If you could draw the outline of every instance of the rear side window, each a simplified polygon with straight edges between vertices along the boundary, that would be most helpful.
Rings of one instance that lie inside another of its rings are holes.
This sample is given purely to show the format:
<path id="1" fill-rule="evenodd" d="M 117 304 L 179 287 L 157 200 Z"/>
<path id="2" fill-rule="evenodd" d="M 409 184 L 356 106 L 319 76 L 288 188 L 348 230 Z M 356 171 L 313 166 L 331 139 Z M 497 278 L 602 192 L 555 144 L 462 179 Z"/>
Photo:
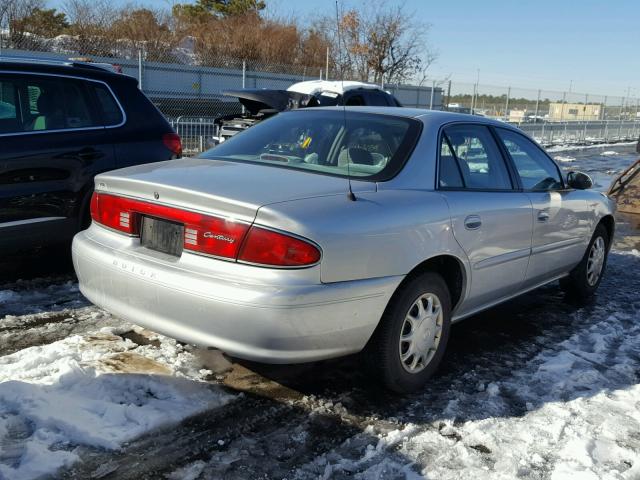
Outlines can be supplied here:
<path id="1" fill-rule="evenodd" d="M 89 90 L 91 83 L 72 78 L 41 75 L 8 75 L 0 78 L 0 134 L 65 130 L 102 127 L 103 122 L 95 106 L 95 102 Z M 112 114 L 116 119 L 116 113 L 122 117 L 118 107 L 118 112 Z"/>
<path id="2" fill-rule="evenodd" d="M 21 127 L 19 119 L 18 92 L 15 83 L 9 80 L 0 79 L 0 134 L 5 133 L 12 133 L 20 131 Z"/>
<path id="3" fill-rule="evenodd" d="M 358 95 L 352 95 L 347 98 L 346 102 L 346 106 L 362 106 L 366 104 L 362 95 L 356 94 Z"/>
<path id="4" fill-rule="evenodd" d="M 501 153 L 488 128 L 482 125 L 456 125 L 444 129 L 444 136 L 453 155 L 457 161 L 465 188 L 480 190 L 509 190 L 513 188 L 508 171 Z M 440 172 L 442 176 L 443 169 L 441 160 Z M 439 179 L 446 182 L 444 178 Z"/>
<path id="5" fill-rule="evenodd" d="M 544 191 L 562 189 L 563 185 L 561 177 L 557 167 L 535 144 L 525 137 L 515 132 L 500 128 L 495 129 L 512 159 L 524 188 L 528 190 L 539 191 Z"/>
<path id="6" fill-rule="evenodd" d="M 95 84 L 94 89 L 103 114 L 104 126 L 112 126 L 121 124 L 123 120 L 123 115 L 119 105 L 109 89 L 105 85 Z"/>
<path id="7" fill-rule="evenodd" d="M 17 83 L 22 98 L 26 99 L 22 107 L 22 132 L 73 129 L 100 126 L 100 122 L 92 110 L 87 91 L 83 84 L 79 81 L 62 77 L 45 77 L 27 76 Z"/>
<path id="8" fill-rule="evenodd" d="M 100 122 L 93 114 L 90 104 L 88 93 L 81 82 L 72 79 L 62 78 L 41 78 L 35 77 L 25 79 L 25 83 L 28 94 L 29 108 L 23 126 L 23 131 L 34 131 L 72 129 L 100 126 Z"/>
<path id="9" fill-rule="evenodd" d="M 373 90 L 366 93 L 367 100 L 367 105 L 376 106 L 390 106 L 389 100 L 386 94 L 379 91 Z"/>
<path id="10" fill-rule="evenodd" d="M 441 139 L 440 152 L 439 184 L 441 188 L 463 188 L 464 184 L 460 167 L 459 167 L 458 162 L 451 148 L 445 135 L 443 135 Z"/>

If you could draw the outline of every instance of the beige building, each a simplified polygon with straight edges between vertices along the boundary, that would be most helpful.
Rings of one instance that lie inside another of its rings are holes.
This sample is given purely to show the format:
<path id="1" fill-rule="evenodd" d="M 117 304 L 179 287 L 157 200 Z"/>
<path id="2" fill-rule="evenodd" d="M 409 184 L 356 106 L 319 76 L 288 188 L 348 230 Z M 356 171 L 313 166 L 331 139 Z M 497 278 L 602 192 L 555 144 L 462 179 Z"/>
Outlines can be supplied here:
<path id="1" fill-rule="evenodd" d="M 521 123 L 524 121 L 527 111 L 525 110 L 513 109 L 509 111 L 508 120 L 509 122 L 514 123 Z"/>
<path id="2" fill-rule="evenodd" d="M 548 119 L 552 121 L 581 121 L 598 120 L 602 118 L 602 114 L 603 112 L 601 104 L 568 103 L 549 103 L 549 114 Z"/>

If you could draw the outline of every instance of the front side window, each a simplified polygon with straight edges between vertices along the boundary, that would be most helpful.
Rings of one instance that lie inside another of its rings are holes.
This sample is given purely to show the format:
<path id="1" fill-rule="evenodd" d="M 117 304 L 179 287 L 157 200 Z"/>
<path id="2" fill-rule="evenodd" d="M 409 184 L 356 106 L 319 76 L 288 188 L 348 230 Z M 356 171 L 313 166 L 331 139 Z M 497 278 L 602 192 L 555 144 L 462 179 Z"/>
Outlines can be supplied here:
<path id="1" fill-rule="evenodd" d="M 260 123 L 202 154 L 200 158 L 207 158 L 256 163 L 340 176 L 350 176 L 377 181 L 391 178 L 402 168 L 420 134 L 420 122 L 409 118 L 353 112 L 308 109 L 281 113 Z"/>
<path id="2" fill-rule="evenodd" d="M 457 162 L 465 188 L 480 190 L 509 190 L 513 189 L 508 171 L 501 154 L 488 128 L 482 125 L 455 125 L 444 129 L 444 135 Z M 443 167 L 441 162 L 441 172 Z"/>
<path id="3" fill-rule="evenodd" d="M 515 132 L 500 128 L 495 129 L 512 159 L 524 188 L 528 190 L 539 191 L 545 191 L 562 189 L 563 185 L 560 174 L 556 165 L 542 152 L 540 148 L 527 138 Z"/>

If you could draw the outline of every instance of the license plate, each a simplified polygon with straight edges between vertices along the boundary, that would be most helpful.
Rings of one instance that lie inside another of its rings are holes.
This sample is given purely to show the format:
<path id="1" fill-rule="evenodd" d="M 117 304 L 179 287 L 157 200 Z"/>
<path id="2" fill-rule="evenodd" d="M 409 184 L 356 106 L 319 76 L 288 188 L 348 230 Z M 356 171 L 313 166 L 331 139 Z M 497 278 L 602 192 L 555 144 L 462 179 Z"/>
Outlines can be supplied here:
<path id="1" fill-rule="evenodd" d="M 184 225 L 182 224 L 152 217 L 143 216 L 142 220 L 141 237 L 141 244 L 147 248 L 176 256 L 180 256 L 183 248 L 184 232 Z"/>

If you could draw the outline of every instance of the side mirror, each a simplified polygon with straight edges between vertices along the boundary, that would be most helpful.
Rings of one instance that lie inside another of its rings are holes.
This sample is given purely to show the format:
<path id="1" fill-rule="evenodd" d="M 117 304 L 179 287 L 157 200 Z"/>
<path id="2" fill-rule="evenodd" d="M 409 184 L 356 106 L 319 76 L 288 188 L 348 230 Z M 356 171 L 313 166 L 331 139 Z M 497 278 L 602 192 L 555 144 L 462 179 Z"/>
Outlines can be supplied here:
<path id="1" fill-rule="evenodd" d="M 593 184 L 592 179 L 587 174 L 580 172 L 576 171 L 572 171 L 567 174 L 567 182 L 568 186 L 574 189 L 583 190 L 592 188 Z"/>

